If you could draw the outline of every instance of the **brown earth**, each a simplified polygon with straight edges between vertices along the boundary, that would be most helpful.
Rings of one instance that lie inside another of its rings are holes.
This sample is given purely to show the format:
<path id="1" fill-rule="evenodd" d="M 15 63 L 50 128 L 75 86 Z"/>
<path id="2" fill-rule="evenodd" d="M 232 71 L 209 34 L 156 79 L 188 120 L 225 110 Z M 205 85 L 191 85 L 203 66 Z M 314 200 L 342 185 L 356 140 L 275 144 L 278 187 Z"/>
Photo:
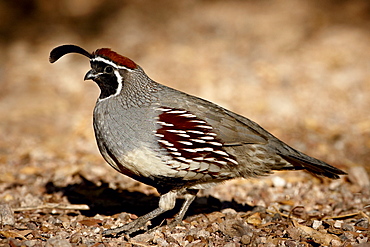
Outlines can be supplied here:
<path id="1" fill-rule="evenodd" d="M 0 164 L 0 246 L 304 246 L 369 246 L 370 195 L 370 4 L 368 0 L 338 1 L 269 0 L 251 1 L 233 0 L 229 1 L 203 0 L 176 1 L 164 0 L 113 1 L 93 0 L 76 1 L 60 0 L 17 0 L 0 3 Z M 151 232 L 135 235 L 128 241 L 124 237 L 114 238 L 101 237 L 102 230 L 123 224 L 155 208 L 158 202 L 158 194 L 154 189 L 134 181 L 117 173 L 104 162 L 97 149 L 92 128 L 92 110 L 99 92 L 95 84 L 82 80 L 90 66 L 85 57 L 69 55 L 52 65 L 48 61 L 48 54 L 55 46 L 68 43 L 77 44 L 90 51 L 106 46 L 131 58 L 143 67 L 150 77 L 165 84 L 212 101 L 252 119 L 281 139 L 298 149 L 346 171 L 350 174 L 337 181 L 317 179 L 303 172 L 283 172 L 258 180 L 234 180 L 202 192 L 190 208 L 183 225 L 171 230 L 166 225 L 164 219 L 173 217 L 175 210 L 152 222 L 152 226 L 163 225 Z"/>

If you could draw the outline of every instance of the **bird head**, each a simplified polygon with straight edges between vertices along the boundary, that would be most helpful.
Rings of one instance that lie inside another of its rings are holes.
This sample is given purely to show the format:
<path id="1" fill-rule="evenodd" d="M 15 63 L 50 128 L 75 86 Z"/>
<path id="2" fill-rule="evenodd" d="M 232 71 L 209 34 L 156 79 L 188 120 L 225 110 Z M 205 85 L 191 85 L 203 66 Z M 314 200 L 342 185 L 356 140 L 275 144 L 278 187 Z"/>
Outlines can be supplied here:
<path id="1" fill-rule="evenodd" d="M 142 69 L 132 60 L 115 52 L 108 48 L 102 48 L 90 53 L 81 47 L 74 45 L 62 45 L 53 49 L 50 54 L 49 61 L 53 63 L 63 56 L 70 53 L 77 53 L 85 56 L 90 59 L 91 69 L 85 74 L 84 80 L 94 80 L 100 88 L 101 92 L 98 100 L 103 100 L 120 94 L 124 83 L 134 74 L 138 72 L 143 73 Z"/>

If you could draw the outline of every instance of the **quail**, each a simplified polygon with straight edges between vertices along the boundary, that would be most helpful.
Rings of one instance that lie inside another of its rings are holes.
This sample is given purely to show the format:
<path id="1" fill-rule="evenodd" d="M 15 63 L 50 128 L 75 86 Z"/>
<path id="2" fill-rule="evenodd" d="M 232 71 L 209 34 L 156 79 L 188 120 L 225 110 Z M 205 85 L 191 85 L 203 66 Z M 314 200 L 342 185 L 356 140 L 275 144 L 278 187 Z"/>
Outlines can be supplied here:
<path id="1" fill-rule="evenodd" d="M 281 141 L 251 120 L 203 99 L 185 93 L 155 82 L 134 61 L 107 48 L 102 48 L 90 53 L 76 45 L 62 45 L 51 50 L 49 61 L 52 63 L 68 53 L 78 53 L 90 58 L 91 69 L 85 75 L 84 80 L 93 80 L 99 87 L 101 91 L 96 103 L 93 114 L 93 126 L 98 147 L 103 157 L 109 165 L 119 172 L 145 184 L 155 187 L 160 195 L 158 208 L 121 227 L 105 230 L 104 235 L 131 234 L 145 227 L 148 221 L 169 210 L 174 208 L 177 197 L 182 196 L 186 199 L 171 225 L 180 223 L 198 191 L 229 179 L 257 177 L 270 174 L 275 170 L 305 170 L 316 175 L 336 179 L 345 172 L 317 159 L 300 152 Z"/>

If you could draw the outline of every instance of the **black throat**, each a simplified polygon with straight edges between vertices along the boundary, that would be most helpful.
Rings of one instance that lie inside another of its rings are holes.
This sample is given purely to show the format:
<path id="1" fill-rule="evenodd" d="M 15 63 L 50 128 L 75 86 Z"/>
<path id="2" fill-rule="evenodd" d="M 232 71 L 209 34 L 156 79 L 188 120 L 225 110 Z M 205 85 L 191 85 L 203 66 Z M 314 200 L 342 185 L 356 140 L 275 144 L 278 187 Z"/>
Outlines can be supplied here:
<path id="1" fill-rule="evenodd" d="M 100 97 L 99 95 L 99 100 L 102 100 L 116 94 L 119 89 L 120 85 L 121 81 L 120 83 L 121 78 L 117 78 L 116 74 L 114 72 L 112 68 L 112 70 L 108 72 L 105 70 L 107 67 L 111 67 L 111 66 L 103 62 L 98 61 L 100 62 L 91 62 L 91 68 L 96 71 L 95 72 L 100 74 L 94 79 L 101 91 Z"/>
<path id="2" fill-rule="evenodd" d="M 116 94 L 119 87 L 119 84 L 118 79 L 116 76 L 112 75 L 103 75 L 101 76 L 100 76 L 94 80 L 97 84 L 99 87 L 101 91 L 99 98 L 101 100 L 109 97 Z"/>

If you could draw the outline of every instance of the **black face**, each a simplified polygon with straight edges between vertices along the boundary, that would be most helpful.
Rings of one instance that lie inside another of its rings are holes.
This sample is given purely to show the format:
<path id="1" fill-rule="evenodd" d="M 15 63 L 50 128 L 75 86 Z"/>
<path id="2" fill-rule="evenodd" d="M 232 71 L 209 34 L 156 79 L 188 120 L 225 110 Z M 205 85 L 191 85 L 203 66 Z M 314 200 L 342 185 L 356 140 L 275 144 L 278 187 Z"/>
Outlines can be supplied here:
<path id="1" fill-rule="evenodd" d="M 114 73 L 115 68 L 110 65 L 103 62 L 95 62 L 97 61 L 91 62 L 91 64 L 92 72 L 98 76 L 92 79 L 97 83 L 101 90 L 100 99 L 103 99 L 115 94 L 116 94 L 119 84 L 117 76 Z"/>

